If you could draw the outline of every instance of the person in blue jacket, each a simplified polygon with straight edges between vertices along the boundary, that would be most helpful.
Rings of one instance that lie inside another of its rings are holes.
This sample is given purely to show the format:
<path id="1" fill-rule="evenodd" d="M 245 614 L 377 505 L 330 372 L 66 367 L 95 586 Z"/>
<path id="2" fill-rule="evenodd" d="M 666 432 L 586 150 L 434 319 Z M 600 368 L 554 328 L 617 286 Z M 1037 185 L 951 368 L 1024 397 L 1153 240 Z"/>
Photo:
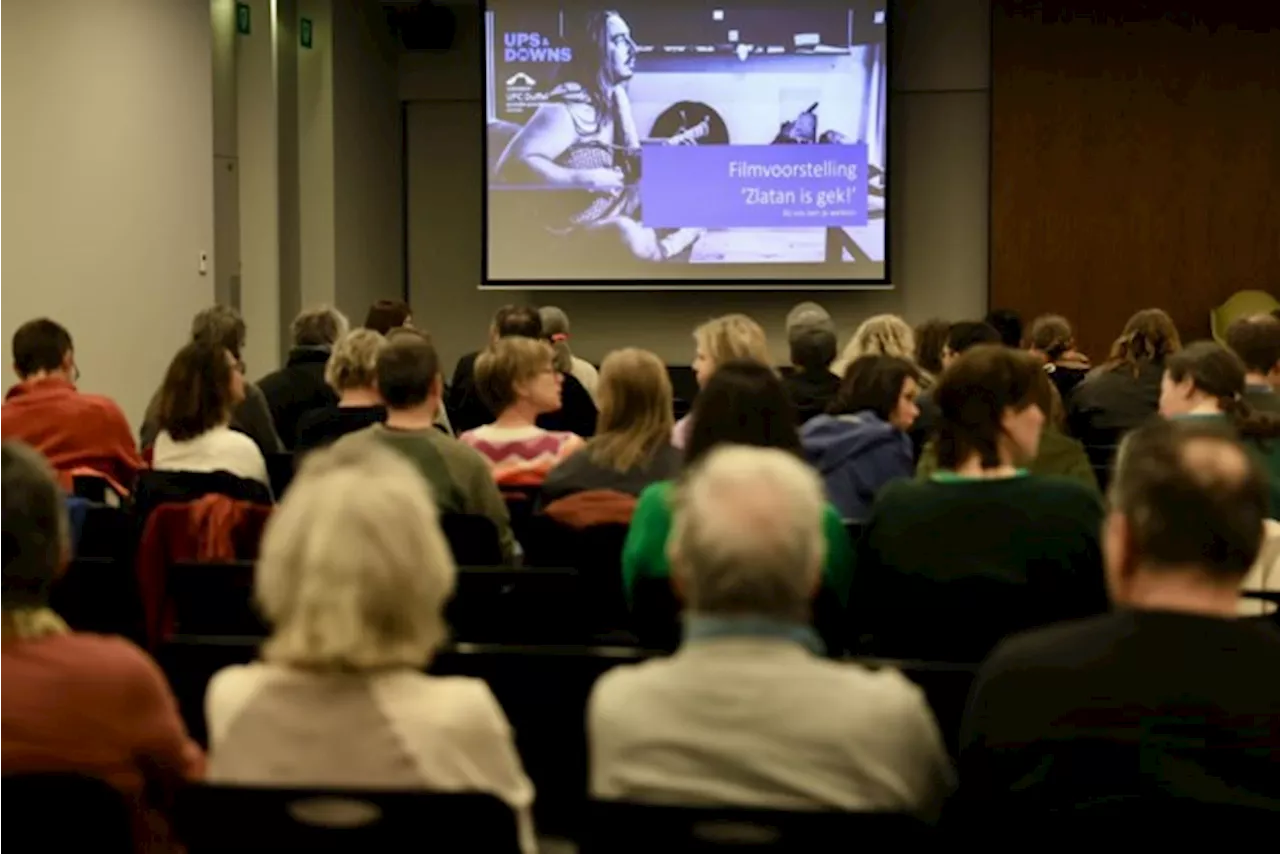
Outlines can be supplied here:
<path id="1" fill-rule="evenodd" d="M 911 362 L 902 358 L 884 355 L 865 355 L 849 365 L 827 413 L 812 418 L 801 428 L 801 441 L 806 457 L 819 471 L 824 481 L 829 499 L 845 520 L 860 521 L 866 518 L 877 493 L 890 480 L 913 477 L 915 464 L 912 444 L 908 432 L 920 412 L 916 400 L 920 391 L 921 371 Z"/>

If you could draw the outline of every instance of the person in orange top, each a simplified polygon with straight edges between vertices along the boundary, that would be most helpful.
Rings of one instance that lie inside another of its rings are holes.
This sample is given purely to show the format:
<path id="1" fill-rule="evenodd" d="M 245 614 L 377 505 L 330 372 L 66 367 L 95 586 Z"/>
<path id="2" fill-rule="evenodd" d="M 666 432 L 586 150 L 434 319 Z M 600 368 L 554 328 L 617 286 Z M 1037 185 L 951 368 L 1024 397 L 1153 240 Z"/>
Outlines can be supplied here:
<path id="1" fill-rule="evenodd" d="M 127 495 L 137 472 L 145 466 L 137 450 L 128 422 L 117 404 L 109 398 L 78 392 L 75 383 L 79 376 L 71 337 L 64 326 L 45 318 L 28 321 L 13 336 L 14 369 L 21 381 L 8 390 L 0 415 L 2 440 L 19 440 L 35 448 L 49 460 L 62 486 L 69 489 L 73 475 L 90 471 L 108 479 L 116 490 Z"/>
<path id="2" fill-rule="evenodd" d="M 173 840 L 164 816 L 157 806 L 183 781 L 203 777 L 205 762 L 201 750 L 187 735 L 173 695 L 156 663 L 126 639 L 74 632 L 48 606 L 50 588 L 69 557 L 68 525 L 62 498 L 46 460 L 21 442 L 2 443 L 3 586 L 0 598 L 0 761 L 6 775 L 50 772 L 77 773 L 101 778 L 122 792 L 134 807 L 134 835 L 136 851 L 170 851 Z"/>

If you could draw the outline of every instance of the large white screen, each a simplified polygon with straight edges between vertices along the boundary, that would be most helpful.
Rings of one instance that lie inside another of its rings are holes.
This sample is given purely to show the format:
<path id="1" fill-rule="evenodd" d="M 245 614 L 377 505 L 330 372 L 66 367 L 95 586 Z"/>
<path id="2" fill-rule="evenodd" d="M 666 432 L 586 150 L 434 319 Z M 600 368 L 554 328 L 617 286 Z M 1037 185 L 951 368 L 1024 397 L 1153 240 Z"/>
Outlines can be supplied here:
<path id="1" fill-rule="evenodd" d="M 489 0 L 485 12 L 486 189 L 484 285 L 493 286 L 644 287 L 886 287 L 887 0 L 816 0 L 724 3 L 678 0 Z"/>

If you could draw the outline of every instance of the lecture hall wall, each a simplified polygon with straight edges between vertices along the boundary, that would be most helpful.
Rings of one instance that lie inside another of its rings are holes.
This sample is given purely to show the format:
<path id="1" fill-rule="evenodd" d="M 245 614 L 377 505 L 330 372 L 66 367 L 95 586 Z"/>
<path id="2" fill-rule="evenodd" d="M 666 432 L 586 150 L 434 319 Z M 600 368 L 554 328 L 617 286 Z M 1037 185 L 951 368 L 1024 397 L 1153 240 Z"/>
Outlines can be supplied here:
<path id="1" fill-rule="evenodd" d="M 1130 313 L 1152 305 L 1168 309 L 1188 340 L 1209 336 L 1208 311 L 1239 289 L 1280 290 L 1280 4 L 1244 0 L 1140 2 L 1136 0 L 993 0 L 991 303 L 1019 309 L 1027 318 L 1044 311 L 1061 311 L 1076 322 L 1081 345 L 1096 357 L 1102 356 Z"/>
<path id="2" fill-rule="evenodd" d="M 415 319 L 433 332 L 446 367 L 481 343 L 492 312 L 503 303 L 526 300 L 563 306 L 572 317 L 575 352 L 595 361 L 622 344 L 648 347 L 672 364 L 687 364 L 693 359 L 691 329 L 707 318 L 730 311 L 748 311 L 767 327 L 777 359 L 787 358 L 782 328 L 787 310 L 801 299 L 814 298 L 826 305 L 838 319 L 842 344 L 859 321 L 877 312 L 897 312 L 914 322 L 934 317 L 979 317 L 986 309 L 988 273 L 989 7 L 987 0 L 899 0 L 894 35 L 891 152 L 893 291 L 850 293 L 666 292 L 656 293 L 478 292 L 482 246 L 479 226 L 483 174 L 482 153 L 476 146 L 477 130 L 483 120 L 479 18 L 474 1 L 459 5 L 459 34 L 453 51 L 402 55 L 400 83 L 406 105 L 408 280 Z"/>

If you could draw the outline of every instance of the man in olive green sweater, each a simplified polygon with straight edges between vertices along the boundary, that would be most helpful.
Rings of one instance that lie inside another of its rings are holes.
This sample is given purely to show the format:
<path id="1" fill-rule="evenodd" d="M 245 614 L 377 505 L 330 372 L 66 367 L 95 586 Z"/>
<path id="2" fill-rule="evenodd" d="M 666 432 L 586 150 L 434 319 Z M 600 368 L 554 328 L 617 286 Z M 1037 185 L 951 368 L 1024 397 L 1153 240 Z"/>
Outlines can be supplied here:
<path id="1" fill-rule="evenodd" d="M 416 466 L 430 486 L 440 512 L 481 516 L 491 519 L 497 529 L 504 559 L 512 562 L 516 553 L 516 545 L 506 505 L 494 481 L 488 464 L 476 451 L 436 428 L 437 414 L 442 405 L 443 386 L 437 353 L 427 335 L 400 333 L 393 338 L 379 355 L 377 363 L 378 386 L 388 411 L 385 424 L 377 424 L 343 438 L 341 442 L 377 440 L 404 455 Z"/>

